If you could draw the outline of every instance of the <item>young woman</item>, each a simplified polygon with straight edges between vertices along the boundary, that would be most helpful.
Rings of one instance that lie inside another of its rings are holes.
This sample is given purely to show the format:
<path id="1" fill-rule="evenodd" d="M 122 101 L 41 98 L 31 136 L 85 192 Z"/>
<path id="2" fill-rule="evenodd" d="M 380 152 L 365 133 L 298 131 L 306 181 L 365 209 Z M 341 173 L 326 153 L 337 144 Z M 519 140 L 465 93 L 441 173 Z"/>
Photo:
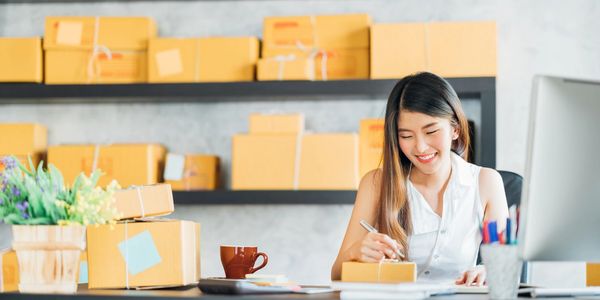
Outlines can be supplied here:
<path id="1" fill-rule="evenodd" d="M 467 162 L 469 145 L 468 125 L 457 94 L 446 80 L 431 73 L 419 73 L 404 78 L 396 84 L 390 95 L 385 113 L 383 163 L 382 168 L 374 170 L 364 176 L 360 183 L 355 204 L 345 236 L 332 270 L 332 280 L 340 280 L 342 263 L 346 261 L 378 262 L 386 258 L 406 260 L 417 263 L 418 280 L 452 281 L 457 284 L 482 285 L 486 279 L 485 268 L 476 264 L 481 239 L 480 226 L 483 220 L 498 220 L 500 231 L 504 228 L 508 212 L 502 179 L 496 170 L 476 166 Z M 362 219 L 378 229 L 379 233 L 369 233 L 359 224 Z M 404 253 L 404 259 L 398 253 Z"/>

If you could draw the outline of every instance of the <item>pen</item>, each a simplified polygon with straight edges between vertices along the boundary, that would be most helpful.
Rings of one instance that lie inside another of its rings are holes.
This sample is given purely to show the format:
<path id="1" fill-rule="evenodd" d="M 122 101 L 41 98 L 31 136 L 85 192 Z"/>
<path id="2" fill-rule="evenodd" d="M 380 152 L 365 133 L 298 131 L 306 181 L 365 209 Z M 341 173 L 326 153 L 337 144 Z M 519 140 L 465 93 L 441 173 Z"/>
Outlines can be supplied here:
<path id="1" fill-rule="evenodd" d="M 367 230 L 368 232 L 372 232 L 376 233 L 378 232 L 377 229 L 376 229 L 364 220 L 362 220 L 359 222 L 361 226 Z M 397 253 L 396 254 L 402 258 L 406 258 L 405 257 L 399 250 L 395 252 Z"/>
<path id="2" fill-rule="evenodd" d="M 498 243 L 498 238 L 497 225 L 496 221 L 492 221 L 488 223 L 489 237 L 489 244 Z"/>

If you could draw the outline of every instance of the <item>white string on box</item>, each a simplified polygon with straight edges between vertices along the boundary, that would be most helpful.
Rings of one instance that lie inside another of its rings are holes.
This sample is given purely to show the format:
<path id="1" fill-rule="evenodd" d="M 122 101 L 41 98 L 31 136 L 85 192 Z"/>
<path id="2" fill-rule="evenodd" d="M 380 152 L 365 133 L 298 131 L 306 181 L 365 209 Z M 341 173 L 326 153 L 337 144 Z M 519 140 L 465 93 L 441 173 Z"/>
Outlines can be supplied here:
<path id="1" fill-rule="evenodd" d="M 299 185 L 300 167 L 301 161 L 302 141 L 303 133 L 299 133 L 296 137 L 296 149 L 294 165 L 294 174 L 293 189 L 298 191 Z"/>
<path id="2" fill-rule="evenodd" d="M 125 220 L 125 266 L 125 277 L 126 289 L 128 289 L 130 288 L 129 283 L 129 277 L 128 264 L 129 260 L 128 242 L 128 222 L 129 221 Z"/>
<path id="3" fill-rule="evenodd" d="M 88 61 L 87 72 L 87 80 L 89 84 L 100 72 L 100 68 L 99 63 L 96 69 L 94 69 L 94 64 L 96 63 L 96 59 L 99 53 L 102 52 L 106 55 L 109 60 L 112 60 L 112 53 L 109 48 L 103 45 L 98 45 L 98 41 L 100 25 L 99 21 L 101 17 L 97 16 L 95 18 L 93 39 L 92 52 Z"/>
<path id="4" fill-rule="evenodd" d="M 328 54 L 326 50 L 322 50 L 320 51 L 321 55 L 321 77 L 322 81 L 327 81 L 327 68 Z"/>
<path id="5" fill-rule="evenodd" d="M 273 58 L 278 64 L 278 73 L 277 80 L 282 81 L 280 80 L 284 80 L 285 62 L 290 62 L 296 60 L 296 55 L 292 54 L 288 54 L 290 55 L 278 55 Z"/>
<path id="6" fill-rule="evenodd" d="M 142 187 L 140 186 L 134 186 L 135 190 L 136 188 L 139 204 L 140 204 L 141 218 L 143 218 L 145 217 L 145 213 L 144 204 L 143 198 L 141 190 Z"/>
<path id="7" fill-rule="evenodd" d="M 95 144 L 94 153 L 92 164 L 92 166 L 91 173 L 92 173 L 97 169 L 99 157 L 100 151 L 100 144 Z"/>

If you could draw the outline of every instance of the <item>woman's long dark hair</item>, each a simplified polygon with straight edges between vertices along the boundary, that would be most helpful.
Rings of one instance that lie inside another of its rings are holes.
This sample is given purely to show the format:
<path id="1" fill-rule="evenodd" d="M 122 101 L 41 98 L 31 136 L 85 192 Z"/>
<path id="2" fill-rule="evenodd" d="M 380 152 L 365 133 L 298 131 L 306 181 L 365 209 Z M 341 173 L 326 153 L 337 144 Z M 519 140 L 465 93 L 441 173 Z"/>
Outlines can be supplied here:
<path id="1" fill-rule="evenodd" d="M 381 180 L 379 206 L 376 219 L 379 231 L 388 235 L 399 242 L 404 249 L 408 250 L 408 236 L 412 230 L 406 186 L 406 179 L 411 163 L 400 149 L 398 138 L 398 123 L 401 111 L 405 111 L 422 113 L 430 116 L 448 119 L 453 127 L 458 129 L 459 137 L 452 142 L 451 149 L 464 159 L 468 160 L 469 139 L 468 124 L 456 92 L 446 80 L 432 73 L 424 72 L 405 77 L 398 82 L 392 90 L 388 100 L 385 114 L 384 133 L 383 163 Z"/>

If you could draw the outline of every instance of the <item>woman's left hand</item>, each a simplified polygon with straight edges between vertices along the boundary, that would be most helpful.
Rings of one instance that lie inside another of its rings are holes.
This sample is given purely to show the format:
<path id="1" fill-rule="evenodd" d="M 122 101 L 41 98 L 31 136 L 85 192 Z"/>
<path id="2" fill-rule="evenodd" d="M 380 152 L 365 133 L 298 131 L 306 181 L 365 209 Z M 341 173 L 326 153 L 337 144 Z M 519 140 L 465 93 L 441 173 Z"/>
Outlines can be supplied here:
<path id="1" fill-rule="evenodd" d="M 459 285 L 472 286 L 481 286 L 485 283 L 486 277 L 486 271 L 484 265 L 478 265 L 472 268 L 471 268 L 463 273 L 461 277 L 460 277 L 454 282 Z"/>

